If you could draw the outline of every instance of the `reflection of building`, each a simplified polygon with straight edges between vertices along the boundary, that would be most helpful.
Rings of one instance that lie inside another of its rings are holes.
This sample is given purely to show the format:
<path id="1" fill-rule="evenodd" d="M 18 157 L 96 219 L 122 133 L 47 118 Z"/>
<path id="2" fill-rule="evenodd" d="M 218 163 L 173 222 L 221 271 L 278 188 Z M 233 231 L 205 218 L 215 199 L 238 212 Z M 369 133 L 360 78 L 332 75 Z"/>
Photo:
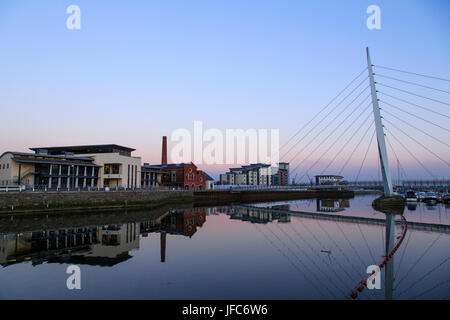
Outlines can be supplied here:
<path id="1" fill-rule="evenodd" d="M 290 215 L 282 213 L 278 213 L 267 210 L 261 210 L 255 208 L 237 207 L 223 207 L 225 208 L 220 208 L 220 212 L 229 215 L 230 219 L 234 219 L 256 223 L 265 224 L 276 220 L 281 223 L 286 223 L 290 222 Z M 289 205 L 274 206 L 270 208 L 272 209 L 285 210 L 289 210 Z"/>
<path id="2" fill-rule="evenodd" d="M 70 228 L 55 230 L 46 230 L 14 234 L 0 235 L 0 262 L 3 266 L 20 262 L 32 260 L 33 265 L 39 264 L 47 260 L 58 257 L 66 256 L 70 253 L 74 253 L 81 252 L 85 253 L 89 250 L 89 246 L 98 242 L 98 229 L 95 227 L 82 227 L 78 228 Z"/>
<path id="3" fill-rule="evenodd" d="M 168 234 L 192 237 L 199 227 L 203 225 L 206 219 L 206 208 L 195 208 L 185 211 L 179 210 L 171 211 L 155 219 L 146 221 L 112 225 L 68 228 L 63 229 L 0 235 L 0 264 L 5 266 L 31 260 L 34 266 L 44 262 L 82 264 L 105 266 L 112 266 L 131 258 L 130 251 L 139 249 L 140 234 L 145 238 L 150 233 L 160 233 L 161 249 L 161 261 L 165 262 L 166 250 L 166 238 Z"/>
<path id="4" fill-rule="evenodd" d="M 316 185 L 330 185 L 334 186 L 338 185 L 342 182 L 343 178 L 342 176 L 334 175 L 316 175 L 315 178 Z"/>
<path id="5" fill-rule="evenodd" d="M 349 208 L 350 207 L 349 200 L 347 199 L 340 200 L 324 199 L 317 199 L 316 201 L 317 207 L 316 211 L 325 212 L 337 212 L 345 210 L 345 208 Z"/>

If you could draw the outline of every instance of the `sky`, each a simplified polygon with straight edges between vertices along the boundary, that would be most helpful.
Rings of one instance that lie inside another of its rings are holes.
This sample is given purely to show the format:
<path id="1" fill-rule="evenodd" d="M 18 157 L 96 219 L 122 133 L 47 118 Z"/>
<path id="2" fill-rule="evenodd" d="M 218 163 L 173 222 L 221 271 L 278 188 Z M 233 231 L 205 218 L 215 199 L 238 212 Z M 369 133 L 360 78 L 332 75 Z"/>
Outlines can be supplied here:
<path id="1" fill-rule="evenodd" d="M 381 0 L 315 1 L 284 0 L 276 1 L 236 0 L 96 1 L 74 0 L 69 1 L 59 0 L 50 1 L 0 0 L 0 151 L 28 151 L 28 147 L 112 143 L 136 148 L 134 155 L 141 156 L 143 162 L 159 164 L 161 156 L 161 136 L 169 135 L 169 147 L 173 147 L 170 138 L 175 129 L 185 128 L 193 132 L 194 120 L 202 121 L 205 129 L 280 129 L 280 146 L 304 125 L 348 83 L 367 66 L 365 47 L 370 47 L 373 64 L 450 79 L 450 1 Z M 397 155 L 389 150 L 394 179 L 399 173 L 411 178 L 449 177 L 450 148 L 428 136 L 450 142 L 448 119 L 414 108 L 416 114 L 429 120 L 440 127 L 397 112 L 399 118 L 430 134 L 422 135 L 395 118 L 395 124 L 406 130 L 433 153 L 405 136 L 401 139 L 409 151 L 403 149 L 392 139 Z M 303 152 L 300 145 L 295 147 L 300 153 L 299 157 L 291 159 L 295 152 L 280 160 L 291 161 L 291 169 L 302 163 L 296 173 L 301 175 L 320 157 L 313 144 Z M 369 150 L 359 177 L 370 179 L 379 176 L 376 149 L 374 143 Z M 370 139 L 370 133 L 350 160 L 345 172 L 350 180 L 357 174 Z M 67 7 L 74 4 L 81 8 L 81 30 L 70 30 L 66 27 Z M 422 83 L 449 91 L 449 82 L 429 80 L 383 70 L 383 74 Z M 381 30 L 368 30 L 366 8 L 374 4 L 381 8 Z M 448 106 L 406 95 L 397 95 L 448 116 Z M 307 173 L 311 176 L 320 172 L 338 150 L 338 145 Z M 328 173 L 336 172 L 352 152 L 349 145 L 336 160 Z M 215 177 L 231 165 L 199 165 Z M 422 91 L 428 96 L 449 103 L 450 97 L 446 92 Z M 423 93 L 419 88 L 409 87 L 410 91 Z M 418 157 L 430 174 L 413 157 Z M 333 142 L 327 138 L 323 147 Z M 382 80 L 386 84 L 401 84 Z"/>

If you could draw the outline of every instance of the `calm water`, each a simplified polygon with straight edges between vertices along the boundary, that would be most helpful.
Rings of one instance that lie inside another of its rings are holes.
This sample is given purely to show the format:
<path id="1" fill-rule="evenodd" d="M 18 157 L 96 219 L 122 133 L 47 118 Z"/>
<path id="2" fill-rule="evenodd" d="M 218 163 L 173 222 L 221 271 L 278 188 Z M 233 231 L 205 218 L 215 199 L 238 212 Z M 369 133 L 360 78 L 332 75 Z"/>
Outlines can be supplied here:
<path id="1" fill-rule="evenodd" d="M 366 267 L 381 263 L 385 254 L 386 225 L 379 223 L 370 223 L 350 217 L 384 219 L 385 215 L 373 210 L 370 205 L 375 196 L 359 196 L 349 200 L 322 200 L 294 201 L 229 207 L 195 208 L 136 214 L 93 215 L 87 218 L 77 215 L 0 220 L 0 299 L 345 299 L 359 282 L 367 278 Z M 363 290 L 358 299 L 384 299 L 391 293 L 385 289 L 392 284 L 392 299 L 450 299 L 450 227 L 450 208 L 441 204 L 433 207 L 420 203 L 417 207 L 405 209 L 405 216 L 409 222 L 423 223 L 409 226 L 405 239 L 394 257 L 392 277 L 386 277 L 384 269 L 381 274 L 381 290 Z M 81 268 L 81 290 L 68 290 L 66 269 L 71 264 Z M 402 233 L 403 224 L 399 223 L 395 229 L 395 242 Z M 336 216 L 340 219 L 323 219 L 319 214 Z M 302 212 L 318 213 L 314 216 L 303 216 Z"/>

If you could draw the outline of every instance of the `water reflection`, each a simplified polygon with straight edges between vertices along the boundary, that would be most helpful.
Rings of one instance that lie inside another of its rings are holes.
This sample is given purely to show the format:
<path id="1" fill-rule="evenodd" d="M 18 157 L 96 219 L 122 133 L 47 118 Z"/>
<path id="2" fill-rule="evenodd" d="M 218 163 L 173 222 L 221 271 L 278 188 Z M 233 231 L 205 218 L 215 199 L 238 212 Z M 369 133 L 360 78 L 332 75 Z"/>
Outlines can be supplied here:
<path id="1" fill-rule="evenodd" d="M 198 227 L 202 227 L 206 220 L 207 208 L 196 208 L 189 210 L 170 210 L 156 218 L 150 220 L 123 224 L 115 224 L 69 228 L 52 229 L 0 235 L 0 264 L 4 267 L 26 261 L 31 261 L 34 267 L 44 262 L 53 263 L 84 264 L 110 267 L 132 258 L 128 253 L 132 250 L 139 249 L 140 235 L 145 238 L 151 233 L 160 233 L 161 262 L 165 262 L 166 240 L 167 235 L 181 235 L 191 238 L 196 232 Z"/>
<path id="2" fill-rule="evenodd" d="M 278 210 L 289 210 L 291 205 L 287 204 L 285 205 L 281 205 L 267 206 L 267 208 L 272 210 L 260 210 L 259 208 L 245 207 L 233 206 L 225 207 L 221 207 L 217 210 L 221 213 L 227 214 L 231 219 L 245 221 L 253 223 L 263 224 L 270 223 L 276 221 L 282 223 L 286 223 L 290 222 L 290 215 L 287 213 L 279 213 Z"/>
<path id="3" fill-rule="evenodd" d="M 0 298 L 72 298 L 197 299 L 345 299 L 359 283 L 367 278 L 366 268 L 370 265 L 379 265 L 398 243 L 403 231 L 403 225 L 398 216 L 375 212 L 370 205 L 374 197 L 365 197 L 350 199 L 321 199 L 254 204 L 234 204 L 220 207 L 167 209 L 141 213 L 125 212 L 104 214 L 31 217 L 0 220 Z M 358 299 L 448 298 L 448 254 L 450 245 L 449 208 L 439 204 L 433 212 L 420 202 L 413 212 L 408 206 L 404 214 L 409 221 L 407 235 L 399 249 L 382 270 L 382 290 L 365 290 L 359 294 Z M 76 296 L 65 288 L 65 269 L 70 263 L 82 266 L 84 289 Z"/>

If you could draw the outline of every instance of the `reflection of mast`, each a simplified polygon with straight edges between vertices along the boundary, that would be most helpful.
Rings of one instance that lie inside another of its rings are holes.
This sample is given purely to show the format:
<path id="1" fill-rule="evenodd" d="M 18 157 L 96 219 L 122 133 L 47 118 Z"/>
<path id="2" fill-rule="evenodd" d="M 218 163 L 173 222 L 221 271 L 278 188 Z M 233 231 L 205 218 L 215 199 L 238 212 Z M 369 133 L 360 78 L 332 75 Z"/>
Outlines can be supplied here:
<path id="1" fill-rule="evenodd" d="M 386 257 L 390 254 L 394 248 L 395 234 L 395 215 L 386 213 L 386 228 L 385 232 L 386 236 Z M 392 300 L 393 291 L 394 269 L 394 258 L 393 255 L 386 264 L 385 269 L 385 300 Z"/>
<path id="2" fill-rule="evenodd" d="M 161 260 L 161 262 L 165 262 L 166 246 L 166 232 L 161 232 L 160 241 Z"/>

